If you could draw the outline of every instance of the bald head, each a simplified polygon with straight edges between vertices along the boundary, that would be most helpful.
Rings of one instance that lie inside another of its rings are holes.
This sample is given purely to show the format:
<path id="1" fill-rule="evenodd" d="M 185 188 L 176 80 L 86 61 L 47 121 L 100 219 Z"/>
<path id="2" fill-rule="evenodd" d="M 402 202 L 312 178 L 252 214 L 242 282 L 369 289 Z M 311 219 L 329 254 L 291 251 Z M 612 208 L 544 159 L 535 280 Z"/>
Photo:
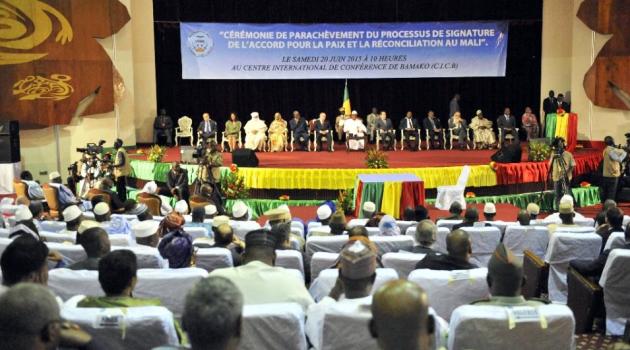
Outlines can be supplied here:
<path id="1" fill-rule="evenodd" d="M 517 219 L 518 221 L 521 226 L 526 226 L 530 225 L 530 214 L 525 210 L 521 210 L 518 212 Z"/>
<path id="2" fill-rule="evenodd" d="M 446 238 L 447 251 L 449 255 L 459 258 L 467 260 L 472 252 L 470 238 L 468 233 L 460 229 L 458 229 L 449 233 Z"/>
<path id="3" fill-rule="evenodd" d="M 428 317 L 428 298 L 426 292 L 417 285 L 409 281 L 400 279 L 388 282 L 375 292 L 371 308 L 373 318 L 370 324 L 370 331 L 377 340 L 380 348 L 386 350 L 394 349 L 401 350 L 429 349 L 431 342 L 431 335 L 433 331 L 433 320 Z"/>

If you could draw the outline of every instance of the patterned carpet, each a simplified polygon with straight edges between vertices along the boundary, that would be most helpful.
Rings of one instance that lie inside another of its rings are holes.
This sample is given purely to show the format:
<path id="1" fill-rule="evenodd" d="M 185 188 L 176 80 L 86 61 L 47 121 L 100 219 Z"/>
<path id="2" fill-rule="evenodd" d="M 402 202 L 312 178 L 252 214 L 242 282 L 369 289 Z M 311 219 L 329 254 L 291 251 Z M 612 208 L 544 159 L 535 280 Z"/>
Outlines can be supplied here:
<path id="1" fill-rule="evenodd" d="M 593 350 L 608 349 L 613 344 L 618 341 L 619 337 L 605 336 L 601 334 L 597 333 L 593 333 L 587 334 L 576 335 L 576 350 Z"/>

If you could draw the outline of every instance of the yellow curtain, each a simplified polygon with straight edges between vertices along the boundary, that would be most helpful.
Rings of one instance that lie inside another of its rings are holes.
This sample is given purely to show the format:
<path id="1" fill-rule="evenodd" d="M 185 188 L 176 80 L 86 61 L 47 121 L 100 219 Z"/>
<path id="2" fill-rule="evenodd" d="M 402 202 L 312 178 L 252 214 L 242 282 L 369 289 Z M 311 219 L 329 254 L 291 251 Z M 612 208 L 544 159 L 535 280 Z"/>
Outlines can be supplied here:
<path id="1" fill-rule="evenodd" d="M 565 141 L 568 140 L 568 128 L 569 116 L 568 112 L 563 114 L 558 114 L 556 120 L 556 125 L 555 136 L 558 137 L 562 137 Z"/>
<path id="2" fill-rule="evenodd" d="M 383 196 L 381 204 L 381 211 L 394 217 L 395 218 L 399 217 L 400 209 L 400 204 L 402 189 L 402 182 L 394 181 L 388 181 L 384 183 L 384 187 Z"/>

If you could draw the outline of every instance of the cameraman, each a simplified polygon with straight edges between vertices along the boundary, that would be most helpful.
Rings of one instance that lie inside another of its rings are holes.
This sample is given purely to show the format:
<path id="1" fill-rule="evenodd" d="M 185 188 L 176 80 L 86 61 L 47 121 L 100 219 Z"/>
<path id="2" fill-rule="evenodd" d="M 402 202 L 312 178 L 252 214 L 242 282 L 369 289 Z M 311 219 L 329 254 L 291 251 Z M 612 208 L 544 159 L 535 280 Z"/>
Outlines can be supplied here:
<path id="1" fill-rule="evenodd" d="M 205 154 L 205 162 L 208 169 L 207 175 L 207 179 L 202 179 L 206 182 L 213 183 L 219 183 L 220 179 L 220 168 L 223 164 L 222 155 L 218 152 L 216 143 L 213 139 L 206 144 L 207 146 Z"/>
<path id="2" fill-rule="evenodd" d="M 126 186 L 126 177 L 130 174 L 131 170 L 130 163 L 126 151 L 122 146 L 124 142 L 120 139 L 116 139 L 114 143 L 114 147 L 116 151 L 115 161 L 113 165 L 114 169 L 114 173 L 116 184 L 116 189 L 118 196 L 123 202 L 127 199 Z"/>
<path id="3" fill-rule="evenodd" d="M 567 195 L 572 196 L 570 189 L 573 171 L 575 167 L 575 161 L 572 154 L 565 150 L 565 140 L 561 137 L 556 137 L 552 144 L 553 150 L 549 163 L 552 175 L 552 180 L 554 185 L 555 202 L 559 209 L 559 202 L 563 195 L 567 194 Z"/>
<path id="4" fill-rule="evenodd" d="M 606 136 L 604 140 L 606 147 L 603 152 L 603 164 L 601 190 L 601 202 L 603 203 L 608 199 L 615 200 L 617 191 L 618 180 L 621 175 L 621 162 L 623 161 L 627 154 L 624 150 L 615 147 L 614 139 L 610 136 Z"/>

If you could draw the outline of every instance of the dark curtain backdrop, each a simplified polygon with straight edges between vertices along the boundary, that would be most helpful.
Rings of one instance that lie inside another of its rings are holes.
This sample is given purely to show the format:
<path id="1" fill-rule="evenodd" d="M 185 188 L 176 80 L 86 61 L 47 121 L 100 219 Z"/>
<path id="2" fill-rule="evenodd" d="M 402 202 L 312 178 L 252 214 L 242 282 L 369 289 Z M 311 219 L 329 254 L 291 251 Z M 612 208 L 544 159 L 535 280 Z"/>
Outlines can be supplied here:
<path id="1" fill-rule="evenodd" d="M 156 67 L 158 108 L 165 108 L 174 119 L 184 115 L 192 117 L 196 125 L 206 111 L 222 124 L 232 110 L 236 112 L 242 120 L 248 119 L 250 111 L 258 111 L 265 120 L 270 121 L 277 110 L 288 120 L 292 111 L 298 109 L 305 117 L 314 118 L 321 110 L 334 117 L 341 105 L 344 86 L 344 80 L 182 80 L 179 29 L 179 22 L 288 23 L 387 22 L 494 20 L 508 20 L 510 24 L 506 76 L 493 78 L 420 78 L 398 79 L 356 79 L 348 80 L 352 108 L 365 116 L 373 106 L 386 110 L 396 125 L 406 111 L 411 110 L 418 117 L 424 117 L 428 109 L 433 109 L 442 120 L 446 122 L 450 97 L 457 92 L 463 97 L 460 103 L 465 118 L 470 119 L 476 109 L 483 109 L 485 115 L 493 118 L 502 113 L 504 107 L 509 106 L 518 120 L 526 106 L 531 106 L 536 114 L 539 110 L 541 56 L 542 0 L 357 0 L 353 1 L 321 0 L 154 0 Z"/>

